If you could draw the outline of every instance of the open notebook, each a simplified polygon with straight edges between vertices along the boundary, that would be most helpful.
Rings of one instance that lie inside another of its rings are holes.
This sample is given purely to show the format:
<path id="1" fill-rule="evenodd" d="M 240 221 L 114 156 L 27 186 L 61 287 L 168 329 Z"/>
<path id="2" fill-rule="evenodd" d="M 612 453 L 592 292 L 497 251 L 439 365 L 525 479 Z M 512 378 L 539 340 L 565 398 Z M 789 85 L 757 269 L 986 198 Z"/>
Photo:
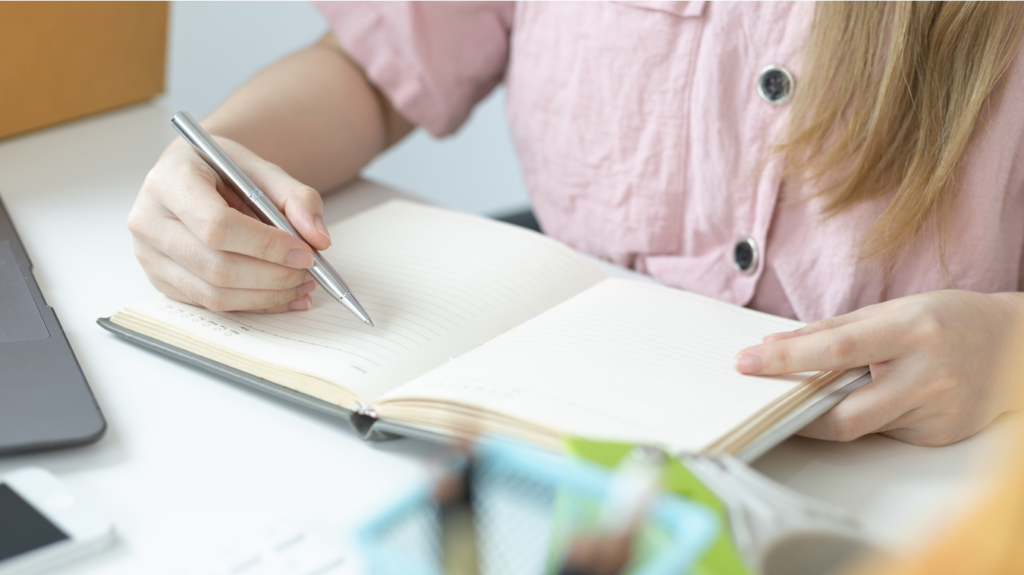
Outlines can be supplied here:
<path id="1" fill-rule="evenodd" d="M 121 308 L 104 326 L 162 350 L 178 350 L 227 374 L 245 374 L 286 388 L 296 396 L 364 415 L 363 428 L 385 421 L 391 429 L 424 430 L 454 437 L 497 431 L 556 448 L 562 435 L 659 444 L 674 452 L 722 451 L 736 453 L 826 390 L 836 389 L 864 374 L 864 370 L 775 377 L 748 377 L 734 372 L 732 358 L 739 349 L 759 342 L 764 335 L 801 326 L 797 323 L 668 287 L 606 277 L 591 261 L 567 247 L 540 234 L 482 218 L 402 201 L 393 201 L 331 226 L 333 246 L 323 254 L 339 270 L 377 326 L 367 327 L 318 289 L 313 293 L 313 310 L 272 315 L 213 312 L 159 297 Z"/>

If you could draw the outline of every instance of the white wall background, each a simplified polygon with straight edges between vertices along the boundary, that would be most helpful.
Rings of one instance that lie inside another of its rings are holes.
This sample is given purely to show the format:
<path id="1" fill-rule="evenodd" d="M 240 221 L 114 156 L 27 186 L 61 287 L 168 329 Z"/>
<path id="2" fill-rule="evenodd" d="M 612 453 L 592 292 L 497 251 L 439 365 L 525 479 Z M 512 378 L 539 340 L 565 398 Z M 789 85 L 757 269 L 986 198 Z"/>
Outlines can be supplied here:
<path id="1" fill-rule="evenodd" d="M 328 31 L 326 23 L 314 7 L 306 2 L 175 2 L 171 4 L 167 90 L 161 101 L 173 107 L 187 109 L 199 118 L 208 114 L 228 95 L 259 70 L 287 54 L 307 46 Z M 425 197 L 440 204 L 467 211 L 492 215 L 522 210 L 529 204 L 504 116 L 504 91 L 499 89 L 480 104 L 467 124 L 454 136 L 438 141 L 419 130 L 385 153 L 364 170 L 364 176 Z"/>

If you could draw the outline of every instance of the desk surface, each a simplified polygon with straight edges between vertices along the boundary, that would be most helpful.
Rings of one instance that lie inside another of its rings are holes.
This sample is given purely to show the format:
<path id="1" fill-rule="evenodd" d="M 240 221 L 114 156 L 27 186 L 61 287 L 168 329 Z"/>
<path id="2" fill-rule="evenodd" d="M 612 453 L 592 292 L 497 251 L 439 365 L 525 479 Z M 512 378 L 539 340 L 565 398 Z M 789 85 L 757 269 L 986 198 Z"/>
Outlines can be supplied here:
<path id="1" fill-rule="evenodd" d="M 0 143 L 0 191 L 35 266 L 35 275 L 47 300 L 55 308 L 110 426 L 106 436 L 94 445 L 76 449 L 0 459 L 0 474 L 28 464 L 46 467 L 114 519 L 120 537 L 112 550 L 59 571 L 63 574 L 136 574 L 148 572 L 238 529 L 250 521 L 273 517 L 312 529 L 342 530 L 355 524 L 424 474 L 424 463 L 438 448 L 409 439 L 370 445 L 358 439 L 343 422 L 297 407 L 129 344 L 97 327 L 95 319 L 155 293 L 133 256 L 125 219 L 146 173 L 172 135 L 170 108 L 147 104 Z M 860 517 L 872 538 L 894 548 L 906 548 L 941 526 L 950 508 L 967 504 L 982 481 L 971 471 L 1004 437 L 1011 422 L 1002 421 L 978 436 L 946 448 L 919 448 L 874 435 L 844 445 L 794 437 L 764 456 L 754 467 L 798 491 L 847 508 Z M 359 182 L 327 199 L 325 217 L 329 222 L 396 193 L 370 183 Z"/>

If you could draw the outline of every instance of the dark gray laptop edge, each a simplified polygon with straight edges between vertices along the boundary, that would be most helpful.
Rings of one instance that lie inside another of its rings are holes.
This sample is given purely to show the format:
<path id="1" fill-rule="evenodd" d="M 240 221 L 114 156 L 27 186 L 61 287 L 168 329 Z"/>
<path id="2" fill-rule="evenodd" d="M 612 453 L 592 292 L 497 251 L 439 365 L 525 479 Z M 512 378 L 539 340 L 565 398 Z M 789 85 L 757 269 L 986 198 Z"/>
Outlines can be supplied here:
<path id="1" fill-rule="evenodd" d="M 106 423 L 55 312 L 46 302 L 32 273 L 32 264 L 0 198 L 0 455 L 53 449 L 85 444 L 98 440 L 106 431 Z"/>

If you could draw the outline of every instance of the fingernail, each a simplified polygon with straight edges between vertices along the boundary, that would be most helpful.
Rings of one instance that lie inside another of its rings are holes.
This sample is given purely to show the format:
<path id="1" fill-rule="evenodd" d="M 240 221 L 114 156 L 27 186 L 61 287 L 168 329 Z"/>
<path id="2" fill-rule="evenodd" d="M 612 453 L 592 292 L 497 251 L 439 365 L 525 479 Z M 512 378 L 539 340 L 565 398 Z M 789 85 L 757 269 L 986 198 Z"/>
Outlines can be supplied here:
<path id="1" fill-rule="evenodd" d="M 740 353 L 735 357 L 735 367 L 739 372 L 747 374 L 755 374 L 759 372 L 761 368 L 761 363 L 758 357 L 750 354 Z"/>
<path id="2" fill-rule="evenodd" d="M 320 233 L 326 237 L 328 241 L 331 241 L 330 235 L 325 225 L 324 221 L 321 216 L 316 216 L 314 219 L 315 226 Z"/>
<path id="3" fill-rule="evenodd" d="M 299 298 L 289 303 L 289 309 L 293 311 L 306 311 L 310 309 L 311 305 L 307 299 L 303 298 Z"/>
<path id="4" fill-rule="evenodd" d="M 316 281 L 307 281 L 299 286 L 298 291 L 299 295 L 303 296 L 310 293 L 315 289 L 316 285 Z"/>
<path id="5" fill-rule="evenodd" d="M 288 255 L 286 259 L 287 265 L 297 268 L 306 269 L 312 267 L 313 263 L 312 255 L 308 251 L 302 250 L 293 250 Z"/>

